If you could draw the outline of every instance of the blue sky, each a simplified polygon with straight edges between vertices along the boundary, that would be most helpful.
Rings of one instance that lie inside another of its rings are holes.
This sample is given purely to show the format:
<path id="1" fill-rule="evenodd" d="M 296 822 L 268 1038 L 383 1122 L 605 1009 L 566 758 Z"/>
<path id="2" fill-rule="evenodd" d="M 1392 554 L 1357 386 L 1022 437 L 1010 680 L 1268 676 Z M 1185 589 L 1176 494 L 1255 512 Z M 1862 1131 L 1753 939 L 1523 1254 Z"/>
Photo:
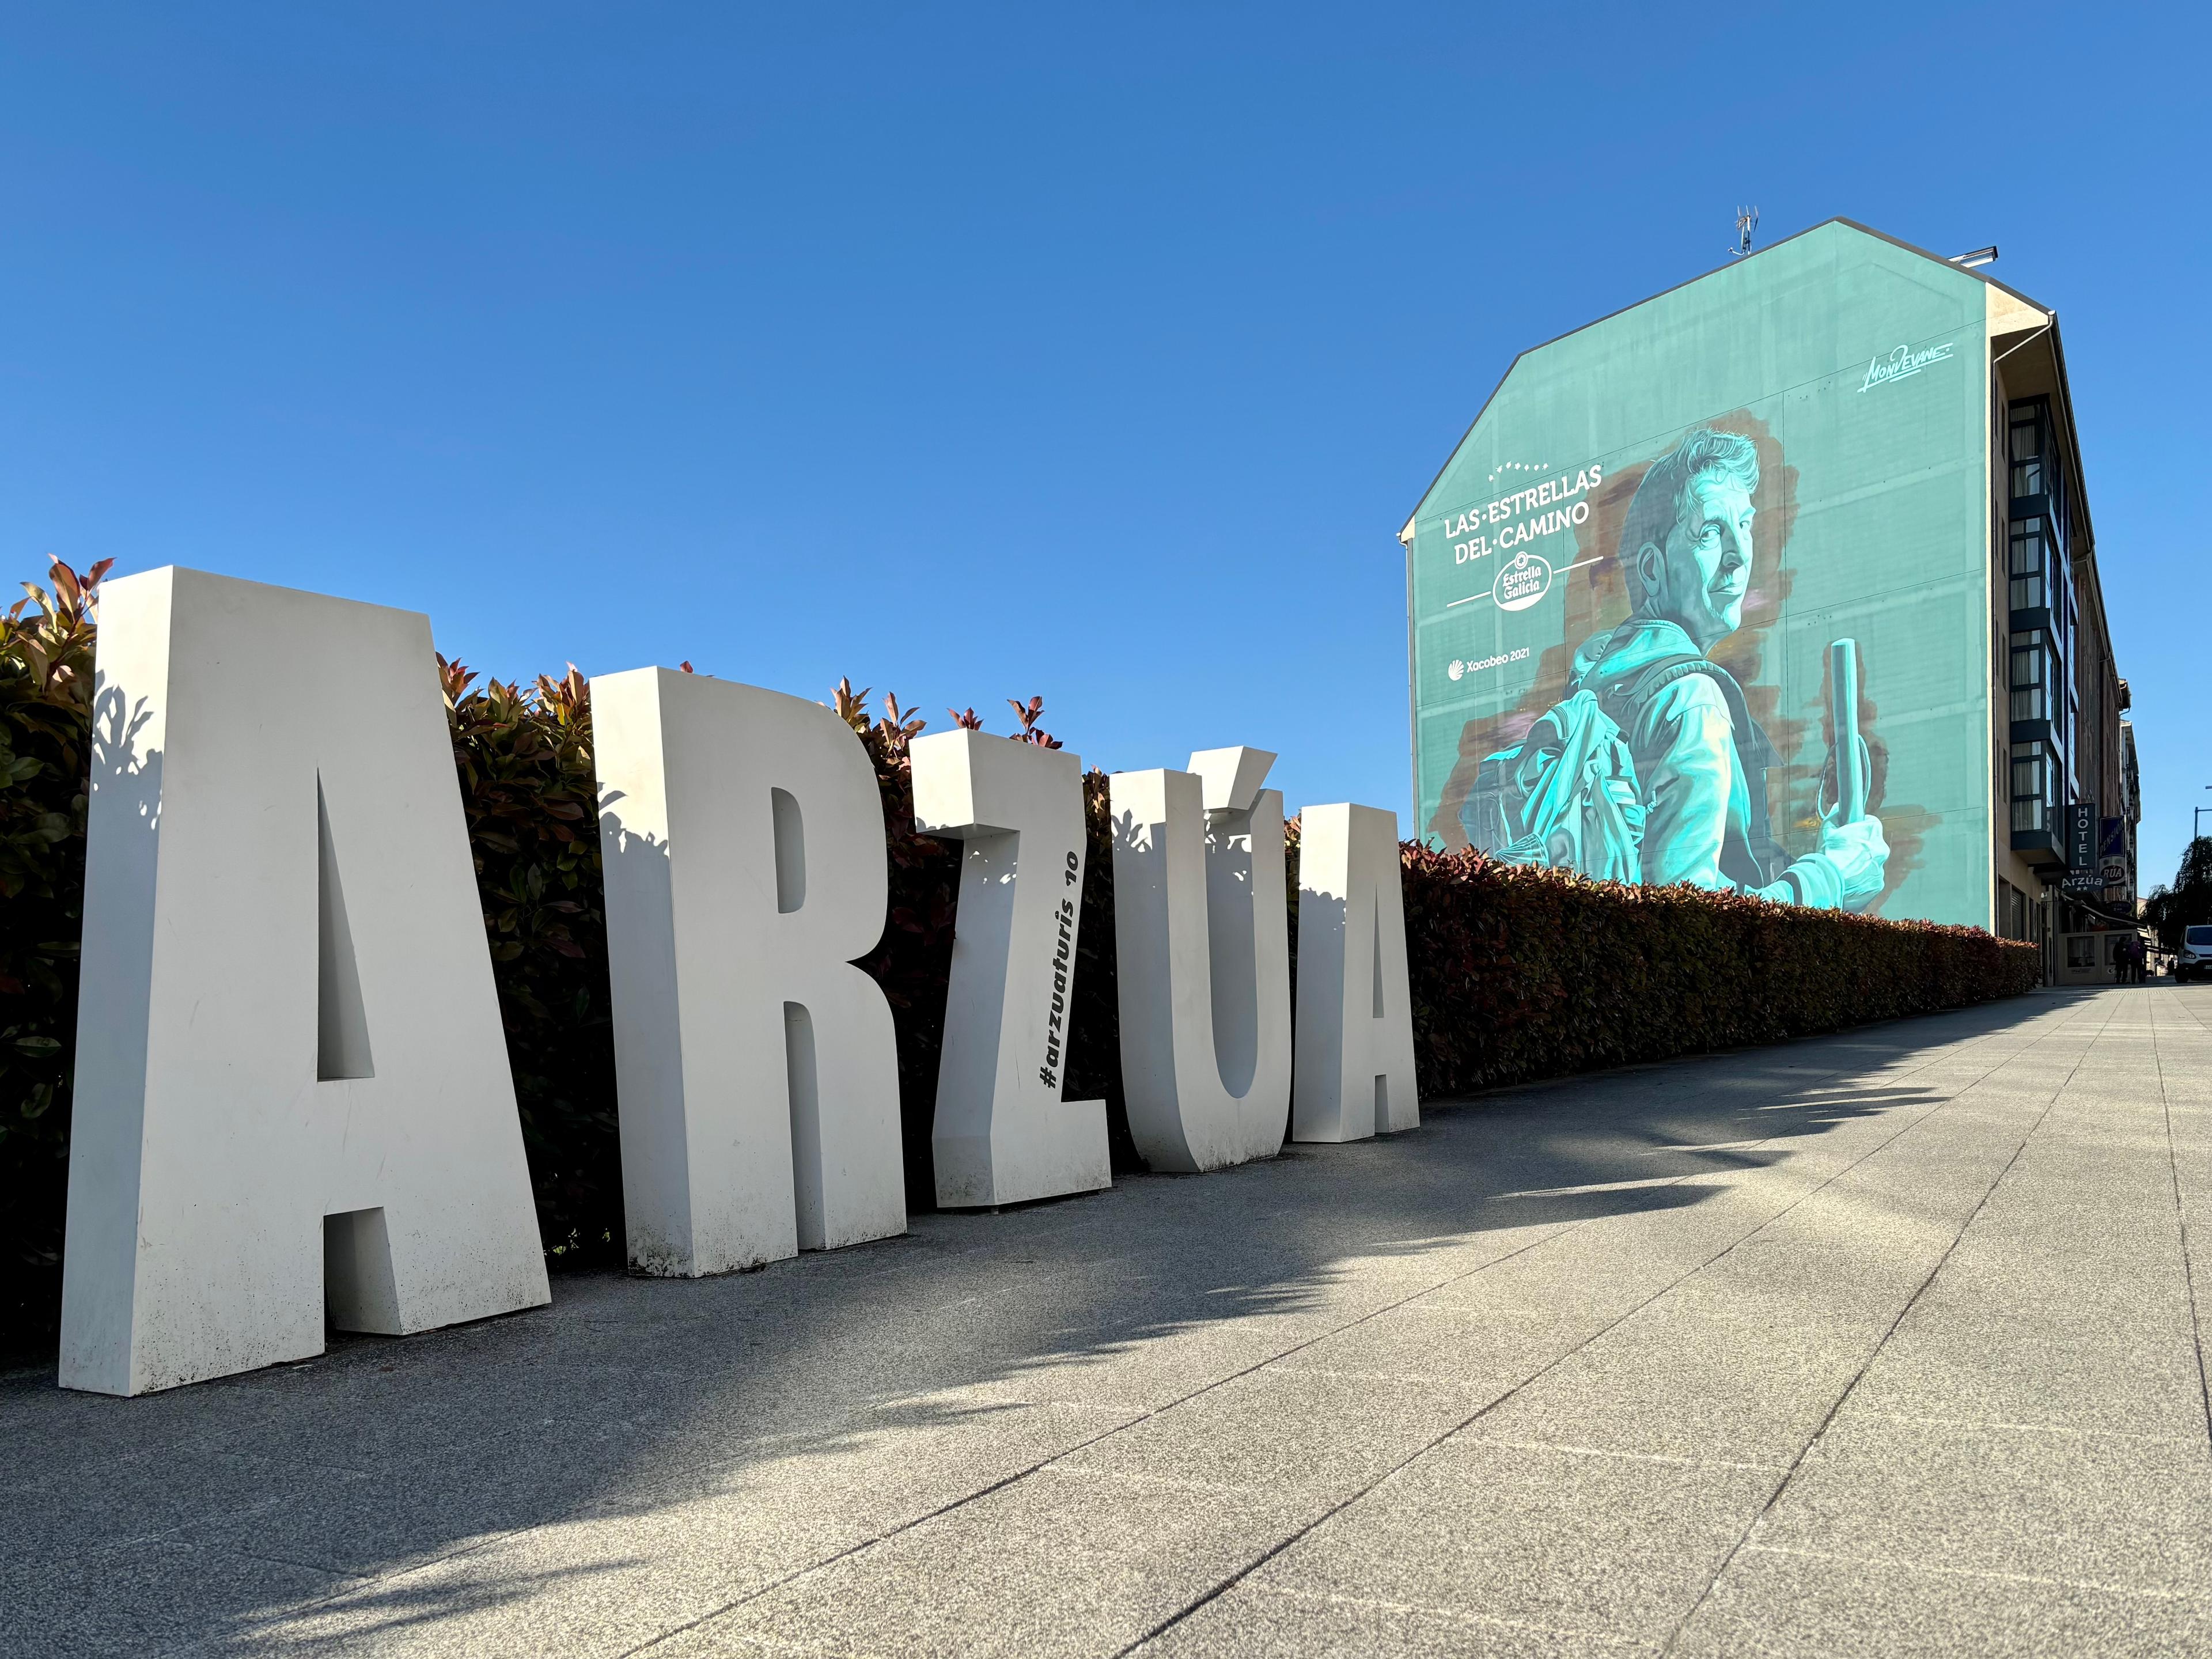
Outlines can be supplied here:
<path id="1" fill-rule="evenodd" d="M 1998 276 L 2059 310 L 2106 584 L 2145 763 L 2145 882 L 2172 872 L 2195 804 L 2212 805 L 2205 513 L 2209 362 L 2203 8 L 1205 8 L 238 5 L 13 9 L 0 46 L 0 550 L 9 580 L 112 556 L 125 571 L 174 562 L 428 611 L 445 651 L 502 676 L 673 662 L 818 698 L 843 673 L 928 713 L 971 702 L 1008 730 L 1004 697 L 1042 694 L 1049 727 L 1107 769 L 1182 764 L 1189 749 L 1243 741 L 1276 750 L 1289 805 L 1350 798 L 1408 811 L 1401 522 L 1516 351 L 1720 264 L 1739 201 L 1760 205 L 1764 241 L 1843 213 L 1943 253 L 1999 243 Z"/>

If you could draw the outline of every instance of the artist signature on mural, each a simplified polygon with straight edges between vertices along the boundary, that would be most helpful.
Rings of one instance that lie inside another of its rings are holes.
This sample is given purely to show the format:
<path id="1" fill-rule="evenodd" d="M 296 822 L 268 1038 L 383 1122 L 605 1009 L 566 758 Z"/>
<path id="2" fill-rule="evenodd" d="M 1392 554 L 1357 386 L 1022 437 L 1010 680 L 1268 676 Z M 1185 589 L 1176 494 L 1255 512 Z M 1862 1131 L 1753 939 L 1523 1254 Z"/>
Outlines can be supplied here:
<path id="1" fill-rule="evenodd" d="M 1886 357 L 1879 356 L 1870 358 L 1860 392 L 1920 373 L 1929 364 L 1949 359 L 1953 354 L 1953 342 L 1914 349 L 1900 344 Z"/>

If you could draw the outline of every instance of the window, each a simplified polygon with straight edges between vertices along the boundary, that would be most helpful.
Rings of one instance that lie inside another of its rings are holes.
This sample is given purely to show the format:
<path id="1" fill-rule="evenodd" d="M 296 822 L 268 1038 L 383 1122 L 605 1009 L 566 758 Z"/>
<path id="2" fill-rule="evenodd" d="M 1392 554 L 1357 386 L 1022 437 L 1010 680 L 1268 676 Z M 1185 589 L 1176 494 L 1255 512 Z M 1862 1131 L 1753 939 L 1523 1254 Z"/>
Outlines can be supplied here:
<path id="1" fill-rule="evenodd" d="M 2051 658 L 2047 637 L 2041 630 L 2032 630 L 2012 636 L 2010 663 L 2010 719 L 2014 721 L 2049 720 L 2051 717 L 2050 699 Z"/>
<path id="2" fill-rule="evenodd" d="M 2012 404 L 2008 418 L 2008 495 L 2015 505 L 2044 516 L 2046 538 L 2058 551 L 2053 562 L 2063 567 L 2069 532 L 2069 492 L 2047 398 L 2038 397 Z"/>
<path id="3" fill-rule="evenodd" d="M 2047 495 L 2046 479 L 2047 428 L 2043 404 L 2039 401 L 2014 404 L 2011 411 L 2009 441 L 2011 465 L 2010 495 L 2014 498 Z"/>
<path id="4" fill-rule="evenodd" d="M 2053 793 L 2056 775 L 2047 748 L 2039 743 L 2015 746 L 2011 759 L 2012 830 L 2018 833 L 2054 830 L 2056 804 Z"/>
<path id="5" fill-rule="evenodd" d="M 2015 522 L 2010 530 L 2008 571 L 2010 578 L 2009 606 L 2014 611 L 2051 608 L 2051 562 L 2045 520 L 2033 515 Z"/>
<path id="6" fill-rule="evenodd" d="M 1998 882 L 1998 896 L 1996 928 L 1999 938 L 2015 940 L 2024 940 L 2029 938 L 2027 904 L 2025 893 L 2001 878 Z"/>
<path id="7" fill-rule="evenodd" d="M 2185 943 L 2190 946 L 2200 948 L 2212 945 L 2212 926 L 2199 926 L 2192 925 L 2185 928 Z"/>
<path id="8" fill-rule="evenodd" d="M 2097 964 L 2097 941 L 2094 935 L 2073 935 L 2067 938 L 2067 967 L 2070 969 L 2094 969 Z"/>

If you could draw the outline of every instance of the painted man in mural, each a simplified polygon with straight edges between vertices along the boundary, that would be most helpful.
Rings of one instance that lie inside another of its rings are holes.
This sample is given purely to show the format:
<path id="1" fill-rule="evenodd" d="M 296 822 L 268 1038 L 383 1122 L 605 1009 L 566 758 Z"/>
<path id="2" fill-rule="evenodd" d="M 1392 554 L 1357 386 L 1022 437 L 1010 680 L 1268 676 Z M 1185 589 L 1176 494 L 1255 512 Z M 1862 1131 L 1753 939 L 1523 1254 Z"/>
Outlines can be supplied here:
<path id="1" fill-rule="evenodd" d="M 1765 772 L 1778 758 L 1735 681 L 1707 653 L 1739 627 L 1755 556 L 1753 499 L 1759 480 L 1756 447 L 1747 437 L 1698 428 L 1646 471 L 1632 499 L 1617 552 L 1634 610 L 1620 626 L 1589 639 L 1577 650 L 1566 699 L 1541 717 L 1522 745 L 1486 760 L 1466 817 L 1472 840 L 1510 859 L 1571 867 L 1599 878 L 1740 890 L 1778 902 L 1862 910 L 1880 896 L 1888 850 L 1877 818 L 1824 819 L 1817 850 L 1790 860 L 1768 829 Z"/>

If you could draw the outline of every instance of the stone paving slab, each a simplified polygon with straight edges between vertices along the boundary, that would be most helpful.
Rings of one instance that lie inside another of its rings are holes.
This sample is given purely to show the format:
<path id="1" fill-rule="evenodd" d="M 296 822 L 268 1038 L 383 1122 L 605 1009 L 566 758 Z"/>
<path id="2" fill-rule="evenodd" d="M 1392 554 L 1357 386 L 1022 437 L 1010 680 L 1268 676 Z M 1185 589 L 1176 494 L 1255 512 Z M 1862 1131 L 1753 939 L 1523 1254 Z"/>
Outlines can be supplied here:
<path id="1" fill-rule="evenodd" d="M 2212 1429 L 2201 1347 L 2212 1279 L 2212 990 L 2160 986 L 2055 994 L 1807 1042 L 1431 1103 L 1419 1131 L 1205 1177 L 1138 1177 L 1103 1194 L 992 1216 L 921 1216 L 908 1237 L 712 1281 L 557 1279 L 550 1309 L 404 1340 L 347 1340 L 320 1359 L 132 1401 L 62 1395 L 47 1370 L 0 1377 L 0 1655 L 1347 1655 L 2105 1653 L 2212 1652 Z"/>

